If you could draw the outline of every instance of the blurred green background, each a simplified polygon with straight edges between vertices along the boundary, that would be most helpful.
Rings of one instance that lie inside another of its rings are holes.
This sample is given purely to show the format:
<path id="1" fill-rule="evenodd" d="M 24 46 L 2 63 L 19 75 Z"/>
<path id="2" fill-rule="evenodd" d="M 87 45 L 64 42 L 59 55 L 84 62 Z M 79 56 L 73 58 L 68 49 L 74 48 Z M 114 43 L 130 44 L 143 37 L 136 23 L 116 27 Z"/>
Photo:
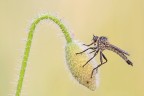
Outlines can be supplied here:
<path id="1" fill-rule="evenodd" d="M 91 91 L 77 83 L 77 81 L 73 80 L 71 75 L 66 66 L 64 56 L 65 56 L 64 51 L 65 39 L 64 41 L 63 35 L 58 27 L 54 24 L 50 22 L 44 21 L 39 24 L 36 29 L 33 40 L 29 61 L 27 68 L 22 92 L 22 96 L 144 96 L 144 58 L 143 60 L 144 48 L 144 0 L 0 0 L 0 96 L 8 96 L 8 94 L 14 94 L 15 90 L 17 77 L 18 73 L 17 69 L 20 69 L 21 61 L 23 53 L 25 46 L 25 40 L 27 36 L 27 31 L 31 22 L 33 18 L 38 16 L 38 14 L 49 12 L 57 15 L 65 21 L 68 28 L 75 34 L 75 38 L 87 44 L 91 42 L 92 36 L 94 34 L 99 36 L 103 35 L 108 37 L 110 42 L 115 45 L 127 51 L 132 55 L 129 58 L 131 59 L 134 65 L 133 67 L 127 65 L 119 56 L 114 53 L 109 51 L 105 51 L 104 53 L 108 59 L 108 63 L 100 68 L 100 85 L 96 91 Z M 97 61 L 99 62 L 99 56 L 96 57 Z"/>

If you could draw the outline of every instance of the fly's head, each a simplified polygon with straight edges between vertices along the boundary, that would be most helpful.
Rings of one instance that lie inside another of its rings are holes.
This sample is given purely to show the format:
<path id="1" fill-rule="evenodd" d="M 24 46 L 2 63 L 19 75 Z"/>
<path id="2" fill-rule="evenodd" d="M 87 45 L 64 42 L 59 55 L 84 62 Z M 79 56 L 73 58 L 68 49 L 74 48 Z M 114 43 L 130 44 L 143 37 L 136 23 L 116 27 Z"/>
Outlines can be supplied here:
<path id="1" fill-rule="evenodd" d="M 99 42 L 103 44 L 107 44 L 108 42 L 108 38 L 103 36 L 102 35 L 99 39 Z"/>

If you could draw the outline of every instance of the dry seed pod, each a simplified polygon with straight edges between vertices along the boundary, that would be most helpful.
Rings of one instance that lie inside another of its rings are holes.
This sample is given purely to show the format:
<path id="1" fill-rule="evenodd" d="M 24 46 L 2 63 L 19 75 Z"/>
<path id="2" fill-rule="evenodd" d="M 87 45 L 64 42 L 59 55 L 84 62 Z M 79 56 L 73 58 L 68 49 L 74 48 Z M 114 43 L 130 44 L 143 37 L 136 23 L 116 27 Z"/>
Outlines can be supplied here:
<path id="1" fill-rule="evenodd" d="M 94 67 L 95 66 L 97 66 L 96 61 L 95 63 L 94 59 L 90 62 L 84 67 L 83 66 L 87 60 L 89 60 L 90 57 L 89 57 L 87 53 L 84 53 L 80 55 L 76 55 L 77 52 L 80 52 L 84 49 L 81 46 L 81 45 L 74 41 L 71 41 L 73 42 L 68 43 L 65 48 L 66 54 L 66 61 L 70 71 L 75 79 L 81 84 L 93 91 L 95 90 L 98 85 L 98 73 L 94 73 L 93 77 L 91 79 L 91 74 Z"/>

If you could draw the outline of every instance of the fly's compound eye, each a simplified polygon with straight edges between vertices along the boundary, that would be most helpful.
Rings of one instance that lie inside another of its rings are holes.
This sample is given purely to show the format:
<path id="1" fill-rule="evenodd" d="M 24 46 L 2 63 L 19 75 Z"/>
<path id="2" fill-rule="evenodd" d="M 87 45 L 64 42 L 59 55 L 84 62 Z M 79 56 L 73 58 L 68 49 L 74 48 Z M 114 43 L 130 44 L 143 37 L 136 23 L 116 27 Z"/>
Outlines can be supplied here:
<path id="1" fill-rule="evenodd" d="M 108 41 L 107 37 L 103 37 L 103 35 L 100 39 L 100 41 L 104 43 L 107 42 L 108 42 Z"/>

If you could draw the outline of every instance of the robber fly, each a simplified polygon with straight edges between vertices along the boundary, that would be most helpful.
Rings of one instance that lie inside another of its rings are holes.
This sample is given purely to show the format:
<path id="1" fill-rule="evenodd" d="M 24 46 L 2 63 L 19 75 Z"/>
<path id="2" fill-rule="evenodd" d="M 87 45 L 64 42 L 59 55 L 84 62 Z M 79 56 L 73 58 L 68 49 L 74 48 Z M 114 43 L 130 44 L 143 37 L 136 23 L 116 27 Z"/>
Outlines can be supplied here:
<path id="1" fill-rule="evenodd" d="M 93 50 L 89 53 L 94 53 L 93 57 L 88 60 L 83 66 L 83 67 L 89 63 L 87 62 L 90 62 L 98 53 L 99 51 L 100 53 L 100 64 L 92 70 L 91 77 L 92 79 L 92 76 L 95 70 L 96 70 L 97 73 L 98 68 L 104 64 L 108 61 L 104 54 L 103 53 L 104 50 L 109 50 L 115 52 L 117 54 L 123 59 L 128 63 L 126 64 L 133 66 L 133 64 L 126 56 L 126 55 L 129 56 L 129 54 L 125 51 L 109 43 L 108 38 L 104 36 L 100 36 L 100 37 L 93 35 L 92 43 L 88 45 L 84 44 L 82 45 L 89 46 L 94 45 L 94 47 L 90 47 L 81 52 L 75 54 L 83 54 L 81 53 L 85 52 L 90 49 Z M 103 59 L 105 59 L 105 62 L 103 62 Z"/>

